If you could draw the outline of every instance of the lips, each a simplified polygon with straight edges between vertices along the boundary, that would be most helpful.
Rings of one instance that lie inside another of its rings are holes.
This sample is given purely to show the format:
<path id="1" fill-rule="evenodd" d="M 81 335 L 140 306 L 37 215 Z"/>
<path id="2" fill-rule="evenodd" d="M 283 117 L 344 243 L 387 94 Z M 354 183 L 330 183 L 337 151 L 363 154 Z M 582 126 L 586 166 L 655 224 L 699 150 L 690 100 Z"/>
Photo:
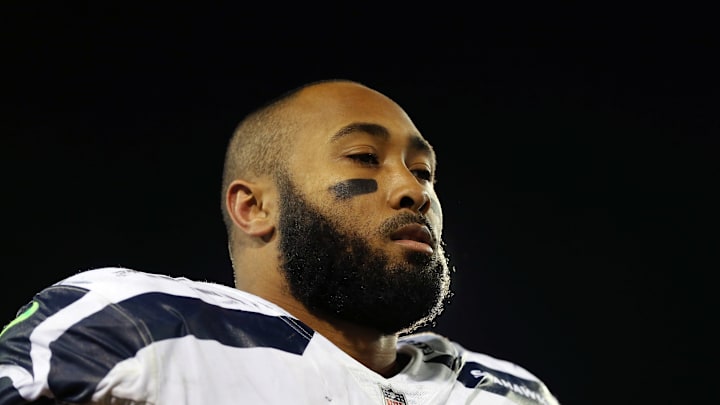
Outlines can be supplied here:
<path id="1" fill-rule="evenodd" d="M 400 228 L 391 234 L 390 237 L 393 241 L 397 241 L 401 242 L 410 243 L 409 245 L 422 244 L 416 248 L 420 250 L 428 250 L 432 251 L 434 244 L 432 235 L 426 226 L 416 223 L 411 223 Z"/>

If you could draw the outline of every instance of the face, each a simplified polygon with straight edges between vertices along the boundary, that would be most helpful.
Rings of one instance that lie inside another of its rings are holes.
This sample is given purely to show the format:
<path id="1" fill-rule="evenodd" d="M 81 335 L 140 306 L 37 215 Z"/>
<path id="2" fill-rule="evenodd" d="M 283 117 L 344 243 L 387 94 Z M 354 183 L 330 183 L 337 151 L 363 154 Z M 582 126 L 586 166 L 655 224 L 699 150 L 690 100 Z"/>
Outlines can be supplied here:
<path id="1" fill-rule="evenodd" d="M 334 91 L 305 95 L 309 100 L 298 114 L 308 120 L 293 151 L 286 174 L 279 176 L 280 214 L 278 229 L 282 268 L 292 294 L 311 310 L 319 314 L 374 329 L 387 334 L 413 330 L 434 320 L 441 312 L 450 294 L 449 266 L 441 244 L 442 212 L 433 187 L 435 164 L 433 152 L 403 111 L 386 97 L 365 88 L 351 86 Z"/>

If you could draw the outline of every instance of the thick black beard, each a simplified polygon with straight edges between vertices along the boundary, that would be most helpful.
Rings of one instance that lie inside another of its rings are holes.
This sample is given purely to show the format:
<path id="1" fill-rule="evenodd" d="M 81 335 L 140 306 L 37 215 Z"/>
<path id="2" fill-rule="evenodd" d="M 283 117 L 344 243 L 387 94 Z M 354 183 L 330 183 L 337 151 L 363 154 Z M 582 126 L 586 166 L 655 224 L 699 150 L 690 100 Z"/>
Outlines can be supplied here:
<path id="1" fill-rule="evenodd" d="M 404 263 L 393 264 L 387 255 L 377 249 L 373 249 L 361 236 L 340 229 L 331 219 L 309 204 L 285 175 L 278 180 L 280 192 L 280 213 L 279 236 L 281 263 L 291 294 L 309 309 L 320 316 L 343 321 L 376 330 L 384 334 L 407 333 L 432 323 L 442 312 L 451 295 L 448 261 L 438 243 L 433 255 L 409 252 Z M 418 222 L 427 224 L 423 216 L 406 213 L 395 217 L 382 226 L 378 233 L 385 236 L 405 224 Z"/>

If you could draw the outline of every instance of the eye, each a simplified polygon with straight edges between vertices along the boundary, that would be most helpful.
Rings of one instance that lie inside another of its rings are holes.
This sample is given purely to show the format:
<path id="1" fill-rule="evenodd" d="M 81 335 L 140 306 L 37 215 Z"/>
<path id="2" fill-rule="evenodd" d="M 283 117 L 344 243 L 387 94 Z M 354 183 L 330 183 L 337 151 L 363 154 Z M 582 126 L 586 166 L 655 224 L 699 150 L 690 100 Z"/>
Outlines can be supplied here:
<path id="1" fill-rule="evenodd" d="M 426 181 L 431 181 L 433 180 L 433 176 L 432 172 L 426 169 L 413 169 L 412 172 L 417 178 Z"/>
<path id="2" fill-rule="evenodd" d="M 360 153 L 358 154 L 348 155 L 348 158 L 353 160 L 363 165 L 374 166 L 379 164 L 378 156 L 373 153 Z"/>

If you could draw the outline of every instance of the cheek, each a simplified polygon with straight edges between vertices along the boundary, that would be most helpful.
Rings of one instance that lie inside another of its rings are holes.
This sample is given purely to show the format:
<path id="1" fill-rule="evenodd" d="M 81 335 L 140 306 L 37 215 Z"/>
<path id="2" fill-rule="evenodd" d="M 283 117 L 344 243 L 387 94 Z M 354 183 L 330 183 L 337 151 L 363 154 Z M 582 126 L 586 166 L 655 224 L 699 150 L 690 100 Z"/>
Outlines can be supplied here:
<path id="1" fill-rule="evenodd" d="M 443 222 L 443 217 L 442 208 L 440 202 L 437 197 L 433 195 L 431 198 L 431 202 L 429 215 L 434 223 L 438 233 L 438 237 L 442 234 Z"/>
<path id="2" fill-rule="evenodd" d="M 436 195 L 432 194 L 430 198 L 431 205 L 430 206 L 430 211 L 434 214 L 441 220 L 442 220 L 442 210 L 440 202 Z"/>
<path id="3" fill-rule="evenodd" d="M 378 188 L 377 182 L 372 179 L 351 179 L 339 182 L 330 187 L 329 190 L 338 200 L 346 200 L 357 196 L 376 192 Z"/>

